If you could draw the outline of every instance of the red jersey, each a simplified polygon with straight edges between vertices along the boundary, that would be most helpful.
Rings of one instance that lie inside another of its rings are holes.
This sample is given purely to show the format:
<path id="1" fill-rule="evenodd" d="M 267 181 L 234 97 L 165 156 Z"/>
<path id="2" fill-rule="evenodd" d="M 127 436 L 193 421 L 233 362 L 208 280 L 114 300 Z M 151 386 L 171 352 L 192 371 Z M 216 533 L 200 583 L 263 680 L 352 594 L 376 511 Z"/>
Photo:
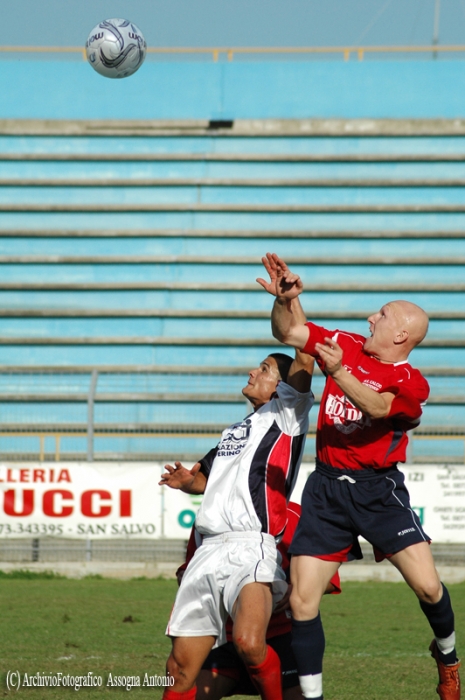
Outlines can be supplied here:
<path id="1" fill-rule="evenodd" d="M 301 506 L 296 503 L 290 502 L 287 507 L 287 524 L 282 538 L 277 547 L 282 557 L 282 567 L 289 581 L 289 576 L 290 560 L 288 555 L 288 551 L 298 523 L 301 513 Z M 271 638 L 291 631 L 291 622 L 290 611 L 285 611 L 272 615 L 267 630 L 266 638 Z M 194 528 L 192 528 L 186 554 L 186 562 L 178 568 L 177 573 L 185 570 L 189 562 L 192 558 L 197 547 Z M 336 594 L 341 593 L 341 587 L 339 574 L 337 571 L 331 580 L 335 590 L 332 592 Z M 229 617 L 226 623 L 227 640 L 232 642 L 232 622 Z"/>
<path id="2" fill-rule="evenodd" d="M 326 337 L 333 338 L 343 350 L 343 367 L 364 385 L 377 392 L 388 392 L 395 395 L 389 415 L 382 419 L 371 419 L 353 405 L 331 377 L 327 376 L 319 413 L 316 446 L 317 458 L 328 465 L 341 469 L 384 468 L 395 466 L 397 462 L 405 462 L 408 439 L 406 432 L 419 424 L 423 406 L 429 396 L 429 385 L 421 373 L 406 362 L 390 364 L 383 363 L 366 353 L 363 348 L 366 339 L 362 336 L 338 330 L 332 331 L 308 322 L 310 337 L 303 351 L 317 358 L 320 367 L 324 373 L 324 364 L 315 350 L 315 343 L 323 344 Z"/>

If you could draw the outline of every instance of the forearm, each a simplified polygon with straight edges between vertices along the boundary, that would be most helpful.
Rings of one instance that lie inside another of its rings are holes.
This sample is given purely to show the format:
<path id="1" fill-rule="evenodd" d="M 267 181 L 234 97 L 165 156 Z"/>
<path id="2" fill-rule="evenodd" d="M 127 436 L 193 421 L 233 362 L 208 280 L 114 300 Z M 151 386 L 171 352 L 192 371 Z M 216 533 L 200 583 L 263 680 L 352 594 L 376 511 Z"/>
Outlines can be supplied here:
<path id="1" fill-rule="evenodd" d="M 191 483 L 184 485 L 181 489 L 182 492 L 192 495 L 196 495 L 203 494 L 206 487 L 207 479 L 203 473 L 197 472 Z"/>
<path id="2" fill-rule="evenodd" d="M 372 419 L 385 418 L 389 413 L 394 395 L 390 393 L 379 393 L 367 387 L 342 367 L 330 375 L 351 402 L 355 406 L 366 415 Z"/>
<path id="3" fill-rule="evenodd" d="M 305 325 L 306 318 L 298 298 L 287 300 L 282 297 L 276 297 L 272 311 L 271 319 L 273 336 L 283 343 L 294 347 L 298 350 L 303 349 L 307 343 L 309 331 Z"/>

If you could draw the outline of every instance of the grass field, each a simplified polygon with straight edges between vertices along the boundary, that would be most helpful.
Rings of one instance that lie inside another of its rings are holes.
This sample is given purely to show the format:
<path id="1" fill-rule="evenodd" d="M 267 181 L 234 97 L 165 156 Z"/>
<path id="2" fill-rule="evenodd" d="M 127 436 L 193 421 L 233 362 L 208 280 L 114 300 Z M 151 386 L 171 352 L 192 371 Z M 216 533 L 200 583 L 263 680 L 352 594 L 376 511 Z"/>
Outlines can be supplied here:
<path id="1" fill-rule="evenodd" d="M 164 635 L 165 625 L 176 590 L 175 581 L 145 579 L 128 581 L 94 578 L 78 580 L 32 576 L 25 578 L 2 575 L 0 579 L 0 604 L 1 626 L 0 646 L 1 696 L 31 697 L 35 700 L 57 700 L 75 695 L 75 691 L 67 688 L 21 688 L 19 692 L 6 690 L 7 670 L 30 674 L 43 673 L 87 674 L 90 670 L 104 678 L 102 688 L 79 690 L 78 698 L 128 698 L 125 688 L 105 687 L 109 673 L 129 676 L 164 675 L 164 665 L 171 645 Z M 414 597 L 405 584 L 371 583 L 347 583 L 342 596 L 325 597 L 322 611 L 327 643 L 325 662 L 325 700 L 416 700 L 436 698 L 436 668 L 428 652 L 431 633 Z M 460 645 L 465 621 L 465 583 L 449 586 L 453 601 Z M 159 699 L 162 694 L 161 688 L 132 688 L 130 697 Z"/>

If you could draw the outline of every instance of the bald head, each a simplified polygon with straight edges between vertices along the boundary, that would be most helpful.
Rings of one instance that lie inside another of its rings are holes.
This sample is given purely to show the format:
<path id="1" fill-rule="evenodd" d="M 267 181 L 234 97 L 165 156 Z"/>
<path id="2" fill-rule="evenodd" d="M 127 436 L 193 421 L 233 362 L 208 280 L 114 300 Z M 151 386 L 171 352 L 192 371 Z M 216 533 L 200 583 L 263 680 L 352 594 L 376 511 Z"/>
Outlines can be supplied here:
<path id="1" fill-rule="evenodd" d="M 397 362 L 406 360 L 411 350 L 423 340 L 428 330 L 428 316 L 418 305 L 402 300 L 396 300 L 385 304 L 380 310 L 368 318 L 371 336 L 366 339 L 364 346 L 365 351 L 375 356 L 383 362 Z"/>
<path id="2" fill-rule="evenodd" d="M 405 300 L 397 300 L 388 304 L 394 306 L 395 312 L 400 324 L 408 333 L 408 343 L 412 349 L 423 341 L 428 331 L 429 320 L 425 311 L 417 305 Z"/>

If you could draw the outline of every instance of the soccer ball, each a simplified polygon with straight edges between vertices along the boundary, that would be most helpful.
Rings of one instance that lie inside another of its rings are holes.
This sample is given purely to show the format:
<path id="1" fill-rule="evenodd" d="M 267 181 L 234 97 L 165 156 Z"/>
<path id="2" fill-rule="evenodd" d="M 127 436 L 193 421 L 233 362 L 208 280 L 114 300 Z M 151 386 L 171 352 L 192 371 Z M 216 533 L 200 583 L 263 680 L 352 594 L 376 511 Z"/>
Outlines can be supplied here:
<path id="1" fill-rule="evenodd" d="M 137 26 L 125 19 L 109 19 L 101 22 L 91 31 L 85 45 L 88 62 L 99 74 L 109 78 L 120 78 L 129 77 L 137 71 L 145 59 L 147 46 L 144 38 Z"/>

